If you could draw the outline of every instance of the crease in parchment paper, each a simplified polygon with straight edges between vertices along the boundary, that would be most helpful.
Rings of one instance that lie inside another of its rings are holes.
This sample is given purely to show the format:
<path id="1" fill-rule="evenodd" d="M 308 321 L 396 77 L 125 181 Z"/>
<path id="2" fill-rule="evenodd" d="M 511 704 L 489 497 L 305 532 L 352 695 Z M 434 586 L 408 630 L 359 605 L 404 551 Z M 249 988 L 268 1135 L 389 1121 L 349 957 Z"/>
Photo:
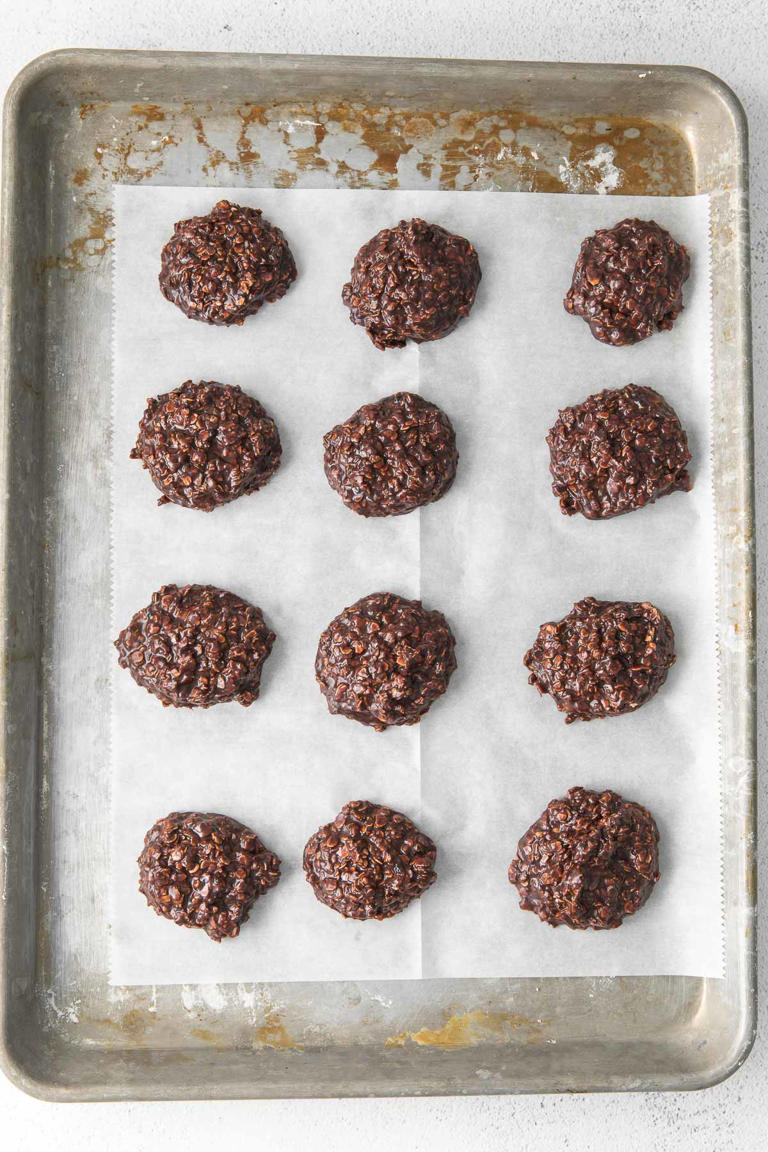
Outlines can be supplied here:
<path id="1" fill-rule="evenodd" d="M 722 975 L 721 841 L 712 454 L 708 199 L 495 193 L 116 187 L 112 531 L 113 637 L 163 583 L 216 583 L 259 605 L 277 636 L 259 700 L 248 709 L 226 704 L 206 711 L 165 709 L 113 664 L 111 983 L 142 984 L 492 976 Z M 575 784 L 616 790 L 650 808 L 661 827 L 661 880 L 645 908 L 614 932 L 556 931 L 520 909 L 506 872 L 519 838 L 548 802 Z M 675 406 L 692 442 L 694 489 L 605 524 L 563 517 L 550 488 L 546 434 L 561 407 L 629 381 L 654 386 Z M 382 589 L 413 597 L 445 612 L 457 636 L 458 668 L 447 692 L 418 726 L 377 733 L 328 712 L 314 679 L 314 655 L 320 631 L 346 604 Z M 138 463 L 128 459 L 146 399 L 190 378 L 240 384 L 276 418 L 285 450 L 281 469 L 263 490 L 207 515 L 156 503 L 157 492 Z M 672 618 L 679 660 L 657 697 L 633 715 L 567 727 L 551 703 L 528 685 L 522 658 L 543 620 L 559 618 L 582 596 L 654 601 Z M 469 237 L 479 251 L 483 277 L 471 316 L 443 341 L 381 353 L 349 319 L 339 295 L 358 247 L 380 228 L 417 214 Z M 137 858 L 147 828 L 170 810 L 221 810 L 251 825 L 284 862 L 280 885 L 257 902 L 238 940 L 215 945 L 202 932 L 184 931 L 151 913 L 137 890 Z M 322 434 L 362 405 L 405 387 L 443 406 L 455 425 L 460 456 L 457 480 L 444 500 L 405 517 L 364 520 L 345 508 L 322 474 Z M 258 207 L 286 233 L 300 273 L 285 298 L 233 330 L 194 323 L 161 298 L 157 285 L 160 250 L 177 219 L 206 212 L 219 197 Z M 438 844 L 438 880 L 421 901 L 388 922 L 346 922 L 316 901 L 300 869 L 303 845 L 348 799 L 382 802 L 411 814 Z M 583 236 L 632 215 L 655 219 L 691 249 L 693 270 L 675 328 L 625 350 L 604 347 L 561 304 Z"/>

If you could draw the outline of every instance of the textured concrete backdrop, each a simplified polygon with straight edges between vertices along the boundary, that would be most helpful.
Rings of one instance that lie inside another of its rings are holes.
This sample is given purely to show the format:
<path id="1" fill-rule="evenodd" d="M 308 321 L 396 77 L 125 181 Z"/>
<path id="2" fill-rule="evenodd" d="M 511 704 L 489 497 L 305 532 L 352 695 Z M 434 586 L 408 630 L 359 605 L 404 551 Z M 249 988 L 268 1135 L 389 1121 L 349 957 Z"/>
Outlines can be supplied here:
<path id="1" fill-rule="evenodd" d="M 753 259 L 758 548 L 761 557 L 768 530 L 768 412 L 764 383 L 768 365 L 768 37 L 766 0 L 476 0 L 203 0 L 0 0 L 0 90 L 32 57 L 54 48 L 71 47 L 332 53 L 686 64 L 707 68 L 727 80 L 744 103 L 750 122 Z M 768 1147 L 765 1088 L 768 1077 L 768 1045 L 763 1037 L 743 1069 L 722 1086 L 697 1094 L 360 1101 L 103 1105 L 47 1105 L 25 1098 L 0 1077 L 0 1105 L 7 1148 L 32 1152 L 45 1148 L 142 1152 L 146 1149 L 246 1143 L 299 1152 L 327 1144 L 338 1150 L 403 1146 L 412 1151 L 465 1149 L 482 1152 L 547 1148 L 589 1152 L 614 1146 L 634 1152 L 679 1148 L 684 1152 L 757 1152 Z M 761 862 L 768 860 L 768 804 L 763 802 Z M 761 1034 L 766 1033 L 768 978 L 763 964 Z M 759 579 L 761 637 L 768 610 L 765 579 Z M 762 716 L 759 753 L 762 762 L 768 738 L 768 718 Z M 760 700 L 764 699 L 767 663 L 760 661 Z M 761 800 L 768 794 L 764 776 Z"/>

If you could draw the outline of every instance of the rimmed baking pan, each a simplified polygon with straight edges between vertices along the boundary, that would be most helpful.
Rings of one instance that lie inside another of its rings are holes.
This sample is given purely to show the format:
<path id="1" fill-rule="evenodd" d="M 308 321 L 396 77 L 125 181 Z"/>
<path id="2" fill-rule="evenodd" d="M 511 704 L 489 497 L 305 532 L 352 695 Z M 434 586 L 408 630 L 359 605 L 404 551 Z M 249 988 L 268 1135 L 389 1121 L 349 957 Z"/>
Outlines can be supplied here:
<path id="1" fill-rule="evenodd" d="M 738 100 L 717 77 L 687 68 L 81 51 L 52 53 L 31 63 L 10 87 L 4 115 L 2 340 L 3 344 L 3 806 L 2 1036 L 5 1070 L 24 1090 L 53 1100 L 92 1099 L 311 1096 L 695 1088 L 725 1078 L 748 1054 L 754 1027 L 754 577 L 746 124 Z M 109 524 L 111 189 L 116 181 L 289 187 L 299 180 L 324 186 L 466 188 L 681 195 L 707 191 L 712 197 L 713 357 L 720 683 L 722 704 L 725 978 L 522 979 L 110 988 L 108 984 L 108 708 Z"/>

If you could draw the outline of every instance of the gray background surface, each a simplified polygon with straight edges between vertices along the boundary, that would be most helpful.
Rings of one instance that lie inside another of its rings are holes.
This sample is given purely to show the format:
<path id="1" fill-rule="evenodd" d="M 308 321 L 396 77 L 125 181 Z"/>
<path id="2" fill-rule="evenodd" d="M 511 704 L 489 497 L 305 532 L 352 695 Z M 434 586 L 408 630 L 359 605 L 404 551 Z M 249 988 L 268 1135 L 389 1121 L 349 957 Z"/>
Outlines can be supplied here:
<path id="1" fill-rule="evenodd" d="M 764 0 L 478 0 L 239 0 L 185 0 L 184 4 L 153 0 L 0 0 L 0 90 L 32 57 L 56 48 L 78 47 L 369 54 L 686 64 L 708 68 L 729 83 L 745 105 L 750 124 L 753 262 L 758 561 L 768 528 L 768 415 L 763 382 L 768 365 L 768 9 Z M 584 1152 L 612 1147 L 640 1152 L 678 1148 L 683 1152 L 751 1152 L 768 1147 L 766 1008 L 768 981 L 763 964 L 759 1039 L 747 1064 L 724 1085 L 696 1094 L 358 1101 L 75 1105 L 49 1105 L 28 1099 L 0 1077 L 0 1106 L 5 1147 L 33 1152 L 43 1148 L 132 1150 L 259 1144 L 281 1151 L 329 1145 L 337 1152 L 353 1149 L 476 1149 L 488 1152 L 550 1148 Z M 761 786 L 761 865 L 768 855 L 766 781 Z M 759 632 L 762 637 L 766 611 L 766 585 L 758 567 Z M 764 715 L 759 732 L 760 762 L 768 739 L 768 719 Z M 763 699 L 767 664 L 761 653 L 758 691 Z"/>

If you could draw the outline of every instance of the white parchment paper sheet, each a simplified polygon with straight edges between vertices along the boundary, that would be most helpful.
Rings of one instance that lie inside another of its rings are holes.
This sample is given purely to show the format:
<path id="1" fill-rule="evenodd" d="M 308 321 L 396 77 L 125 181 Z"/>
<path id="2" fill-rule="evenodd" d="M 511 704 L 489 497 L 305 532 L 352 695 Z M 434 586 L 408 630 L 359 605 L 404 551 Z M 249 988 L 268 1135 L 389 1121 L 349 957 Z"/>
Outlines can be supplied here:
<path id="1" fill-rule="evenodd" d="M 265 668 L 261 699 L 248 710 L 231 704 L 204 711 L 164 709 L 115 664 L 111 761 L 113 837 L 112 983 L 126 984 L 438 977 L 662 974 L 721 975 L 720 827 L 713 510 L 711 464 L 708 198 L 595 197 L 539 194 L 117 187 L 116 198 L 113 514 L 114 636 L 162 583 L 213 582 L 259 605 L 279 638 Z M 556 931 L 520 910 L 506 874 L 517 840 L 550 799 L 576 784 L 616 790 L 649 806 L 660 825 L 662 879 L 647 906 L 615 933 Z M 628 381 L 654 385 L 674 404 L 690 436 L 694 489 L 603 524 L 564 518 L 551 492 L 545 436 L 559 408 Z M 459 668 L 446 695 L 419 726 L 378 733 L 328 713 L 312 672 L 319 632 L 344 605 L 379 589 L 417 597 L 446 613 L 457 635 Z M 189 377 L 241 384 L 277 418 L 284 447 L 283 467 L 263 491 L 207 515 L 157 503 L 148 475 L 129 456 L 146 397 L 173 389 Z M 635 714 L 603 722 L 569 725 L 529 684 L 521 660 L 543 620 L 558 618 L 589 593 L 599 598 L 652 599 L 669 614 L 677 633 L 678 662 L 658 697 Z M 357 248 L 378 229 L 417 214 L 468 236 L 478 249 L 484 275 L 472 316 L 443 342 L 381 353 L 349 321 L 339 295 Z M 149 911 L 137 891 L 136 861 L 147 828 L 171 809 L 226 811 L 254 828 L 284 862 L 280 885 L 257 903 L 239 939 L 216 946 L 201 932 L 183 931 Z M 366 521 L 348 511 L 323 479 L 322 434 L 364 404 L 405 386 L 442 405 L 455 424 L 461 457 L 456 485 L 440 503 L 405 517 Z M 192 323 L 161 297 L 157 285 L 160 251 L 176 220 L 204 212 L 222 197 L 261 208 L 287 234 L 300 274 L 286 297 L 236 329 Z M 388 923 L 349 923 L 316 902 L 300 870 L 307 837 L 353 798 L 368 798 L 405 810 L 437 841 L 439 880 L 424 898 Z M 606 348 L 561 307 L 581 238 L 628 215 L 654 218 L 690 247 L 694 267 L 676 328 L 628 349 Z"/>

